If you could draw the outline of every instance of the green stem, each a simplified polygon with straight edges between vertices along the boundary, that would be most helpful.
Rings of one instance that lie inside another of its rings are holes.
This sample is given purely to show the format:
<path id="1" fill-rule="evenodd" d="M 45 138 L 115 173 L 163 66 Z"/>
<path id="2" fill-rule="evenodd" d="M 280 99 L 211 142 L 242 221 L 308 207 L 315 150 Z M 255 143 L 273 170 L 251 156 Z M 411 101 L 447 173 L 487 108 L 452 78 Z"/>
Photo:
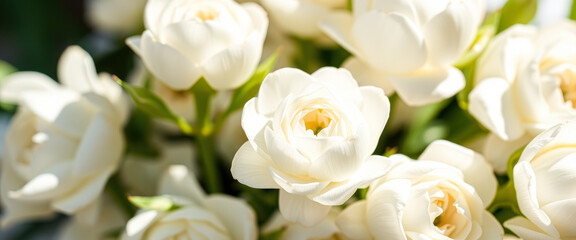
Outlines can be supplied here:
<path id="1" fill-rule="evenodd" d="M 127 196 L 127 192 L 121 182 L 118 173 L 111 176 L 106 185 L 105 190 L 112 198 L 115 203 L 121 208 L 128 217 L 134 216 L 136 212 L 136 208 L 130 203 Z"/>
<path id="2" fill-rule="evenodd" d="M 198 149 L 198 157 L 202 164 L 204 178 L 208 192 L 211 193 L 221 192 L 221 186 L 217 160 L 215 156 L 215 151 L 213 142 L 214 128 L 211 117 L 211 110 L 210 108 L 212 96 L 216 93 L 202 77 L 191 89 L 191 91 L 195 97 L 196 107 L 196 124 L 199 130 L 197 133 L 196 141 Z"/>
<path id="3" fill-rule="evenodd" d="M 517 201 L 516 193 L 513 180 L 512 179 L 504 185 L 499 187 L 497 191 L 496 195 L 491 205 L 486 209 L 491 212 L 494 213 L 501 208 L 506 207 L 510 207 L 515 213 L 519 215 L 521 214 Z"/>
<path id="4" fill-rule="evenodd" d="M 199 156 L 202 162 L 203 170 L 207 187 L 207 191 L 210 193 L 216 193 L 222 191 L 221 187 L 221 183 L 214 149 L 213 139 L 208 136 L 203 136 L 201 135 L 196 138 L 197 143 Z"/>

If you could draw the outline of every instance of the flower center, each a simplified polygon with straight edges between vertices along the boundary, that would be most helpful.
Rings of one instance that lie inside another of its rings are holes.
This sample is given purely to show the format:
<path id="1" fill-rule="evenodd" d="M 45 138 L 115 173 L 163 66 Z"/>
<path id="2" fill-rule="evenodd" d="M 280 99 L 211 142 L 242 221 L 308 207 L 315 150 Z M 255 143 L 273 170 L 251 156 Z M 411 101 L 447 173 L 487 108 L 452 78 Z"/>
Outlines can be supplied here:
<path id="1" fill-rule="evenodd" d="M 565 101 L 570 102 L 571 102 L 573 108 L 576 108 L 576 73 L 573 68 L 568 68 L 563 71 L 558 73 L 557 72 L 557 76 L 560 80 L 560 88 L 563 94 L 564 98 Z"/>
<path id="2" fill-rule="evenodd" d="M 214 20 L 215 19 L 219 16 L 219 12 L 215 9 L 208 7 L 207 8 L 201 9 L 196 12 L 196 17 L 202 21 Z"/>
<path id="3" fill-rule="evenodd" d="M 457 230 L 462 222 L 459 223 L 457 222 L 464 219 L 458 219 L 462 216 L 460 216 L 458 204 L 456 203 L 455 192 L 451 189 L 439 186 L 431 192 L 431 210 L 436 217 L 433 222 L 434 226 L 444 235 L 449 237 L 452 235 L 456 234 Z"/>
<path id="4" fill-rule="evenodd" d="M 303 118 L 304 123 L 306 130 L 312 130 L 316 136 L 325 128 L 329 125 L 332 120 L 326 110 L 320 109 L 315 109 L 306 114 Z"/>

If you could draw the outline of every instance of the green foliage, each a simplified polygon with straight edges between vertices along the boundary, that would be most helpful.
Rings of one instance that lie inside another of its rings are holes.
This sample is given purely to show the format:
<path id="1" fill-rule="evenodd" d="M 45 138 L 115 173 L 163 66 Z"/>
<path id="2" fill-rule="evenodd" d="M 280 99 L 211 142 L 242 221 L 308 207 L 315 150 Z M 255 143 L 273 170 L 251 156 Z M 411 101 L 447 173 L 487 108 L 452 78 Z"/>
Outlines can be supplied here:
<path id="1" fill-rule="evenodd" d="M 498 29 L 498 33 L 503 31 L 515 24 L 527 24 L 532 20 L 536 13 L 538 5 L 538 0 L 510 0 L 503 6 Z"/>
<path id="2" fill-rule="evenodd" d="M 569 19 L 574 20 L 576 20 L 576 1 L 573 1 L 571 7 L 570 16 L 569 14 Z"/>
<path id="3" fill-rule="evenodd" d="M 144 197 L 142 196 L 131 196 L 127 199 L 135 206 L 141 209 L 161 211 L 173 211 L 181 207 L 173 202 L 170 198 L 163 196 Z"/>
<path id="4" fill-rule="evenodd" d="M 17 71 L 17 69 L 12 66 L 4 61 L 0 61 L 0 85 L 2 85 L 3 80 L 9 75 Z M 14 112 L 17 106 L 13 104 L 0 102 L 0 109 L 3 110 L 10 112 Z"/>
<path id="5" fill-rule="evenodd" d="M 192 134 L 193 130 L 191 126 L 187 123 L 185 119 L 171 112 L 164 102 L 155 94 L 151 91 L 145 88 L 141 87 L 134 86 L 127 83 L 114 76 L 115 81 L 119 84 L 126 90 L 138 108 L 145 112 L 151 116 L 155 117 L 169 120 L 177 124 L 180 128 L 185 134 Z"/>

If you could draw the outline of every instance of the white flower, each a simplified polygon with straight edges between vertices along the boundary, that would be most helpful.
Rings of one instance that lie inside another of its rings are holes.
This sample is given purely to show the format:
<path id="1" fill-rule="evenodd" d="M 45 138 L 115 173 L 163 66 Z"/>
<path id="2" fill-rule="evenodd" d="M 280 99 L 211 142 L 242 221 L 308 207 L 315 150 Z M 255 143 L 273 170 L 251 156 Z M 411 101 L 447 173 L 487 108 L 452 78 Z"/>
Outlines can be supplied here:
<path id="1" fill-rule="evenodd" d="M 146 0 L 87 0 L 86 14 L 88 22 L 99 30 L 114 35 L 125 36 L 128 34 L 132 34 L 139 30 L 142 24 L 142 19 Z"/>
<path id="2" fill-rule="evenodd" d="M 6 151 L 2 173 L 2 200 L 7 208 L 1 224 L 5 226 L 17 221 L 48 215 L 55 211 L 72 214 L 83 210 L 99 196 L 109 176 L 116 170 L 124 148 L 122 129 L 128 113 L 127 102 L 121 88 L 107 75 L 97 76 L 90 56 L 78 47 L 70 47 L 63 54 L 58 66 L 60 85 L 45 75 L 34 72 L 20 72 L 7 77 L 0 89 L 0 95 L 3 101 L 17 102 L 20 106 L 6 135 Z"/>
<path id="3" fill-rule="evenodd" d="M 127 240 L 148 239 L 219 239 L 242 240 L 257 240 L 256 217 L 252 209 L 243 201 L 229 196 L 216 194 L 207 197 L 196 181 L 194 176 L 190 174 L 185 166 L 175 165 L 167 169 L 160 181 L 159 190 L 160 194 L 172 197 L 181 208 L 171 211 L 144 210 L 128 221 L 123 239 Z"/>
<path id="4" fill-rule="evenodd" d="M 495 153 L 501 153 L 507 149 L 512 151 L 525 144 L 542 131 L 566 120 L 576 120 L 576 43 L 576 24 L 569 22 L 560 22 L 538 31 L 534 26 L 515 25 L 497 36 L 478 60 L 475 79 L 476 84 L 469 96 L 469 111 L 476 119 L 497 136 L 490 137 L 487 143 L 490 147 L 486 149 L 488 158 L 500 172 L 505 170 L 507 156 L 495 157 L 488 157 L 488 151 Z"/>
<path id="5" fill-rule="evenodd" d="M 231 0 L 149 0 L 146 6 L 144 21 L 147 30 L 140 36 L 132 37 L 127 40 L 128 45 L 141 57 L 150 71 L 172 89 L 179 90 L 188 90 L 199 78 L 204 77 L 213 88 L 219 90 L 236 88 L 245 82 L 252 74 L 260 59 L 263 43 L 266 33 L 268 22 L 267 16 L 263 9 L 254 3 L 239 4 Z"/>
<path id="6" fill-rule="evenodd" d="M 156 186 L 159 179 L 166 168 L 171 165 L 183 165 L 191 169 L 193 173 L 197 173 L 196 164 L 196 151 L 192 141 L 187 141 L 169 142 L 165 140 L 156 139 L 152 139 L 153 144 L 158 147 L 159 156 L 156 158 L 145 157 L 128 154 L 123 162 L 123 164 L 119 171 L 119 175 L 122 182 L 127 189 L 128 193 L 132 195 L 151 196 L 158 194 Z M 160 133 L 156 132 L 155 135 Z"/>
<path id="7" fill-rule="evenodd" d="M 345 235 L 353 239 L 498 239 L 502 239 L 503 231 L 499 223 L 485 208 L 491 203 L 496 191 L 497 184 L 490 165 L 485 162 L 481 155 L 463 147 L 446 141 L 441 140 L 431 143 L 416 162 L 403 155 L 397 154 L 390 157 L 395 165 L 388 174 L 371 185 L 366 199 L 354 203 L 346 208 L 337 219 L 337 224 Z"/>
<path id="8" fill-rule="evenodd" d="M 320 37 L 325 37 L 318 25 L 321 19 L 325 18 L 331 11 L 345 9 L 347 4 L 347 0 L 285 0 L 281 1 L 275 0 L 261 0 L 262 4 L 269 12 L 271 17 L 279 28 L 288 33 L 304 38 L 317 39 Z"/>
<path id="9" fill-rule="evenodd" d="M 463 88 L 465 83 L 463 74 L 452 65 L 465 51 L 475 38 L 476 31 L 484 15 L 484 2 L 479 0 L 443 0 L 439 1 L 417 0 L 354 0 L 351 13 L 344 11 L 334 13 L 321 24 L 321 28 L 334 40 L 355 56 L 344 63 L 344 67 L 349 68 L 361 84 L 380 86 L 389 95 L 395 90 L 403 100 L 410 105 L 422 105 L 439 101 L 452 96 Z"/>
<path id="10" fill-rule="evenodd" d="M 556 126 L 543 132 L 528 144 L 514 168 L 513 175 L 514 185 L 520 210 L 525 217 L 516 217 L 505 222 L 504 225 L 525 240 L 566 239 L 576 239 L 576 229 L 574 225 L 576 213 L 576 163 L 576 122 L 570 121 Z"/>
<path id="11" fill-rule="evenodd" d="M 262 228 L 262 233 L 265 235 L 281 230 L 282 232 L 278 240 L 347 240 L 346 236 L 342 235 L 335 222 L 338 215 L 340 214 L 341 210 L 333 207 L 326 217 L 319 223 L 310 227 L 303 226 L 297 223 L 292 223 L 283 218 L 279 212 L 274 213 L 270 219 Z"/>
<path id="12" fill-rule="evenodd" d="M 286 68 L 275 71 L 265 78 L 260 88 L 258 96 L 248 101 L 243 110 L 242 125 L 249 140 L 238 151 L 233 160 L 231 170 L 233 177 L 242 183 L 254 188 L 271 188 L 280 189 L 279 206 L 280 211 L 287 220 L 300 223 L 309 226 L 319 222 L 328 213 L 330 206 L 342 204 L 359 188 L 385 173 L 389 166 L 386 157 L 370 156 L 374 150 L 389 115 L 389 102 L 382 90 L 374 87 L 358 87 L 348 70 L 325 67 L 309 75 L 297 69 Z"/>
<path id="13" fill-rule="evenodd" d="M 92 205 L 90 211 L 93 211 L 92 222 L 83 222 L 84 219 L 78 216 L 75 216 L 69 219 L 59 234 L 58 239 L 63 240 L 76 240 L 80 239 L 87 240 L 99 240 L 112 239 L 112 237 L 107 237 L 122 229 L 126 224 L 128 218 L 126 215 L 112 199 L 108 196 L 103 196 Z"/>

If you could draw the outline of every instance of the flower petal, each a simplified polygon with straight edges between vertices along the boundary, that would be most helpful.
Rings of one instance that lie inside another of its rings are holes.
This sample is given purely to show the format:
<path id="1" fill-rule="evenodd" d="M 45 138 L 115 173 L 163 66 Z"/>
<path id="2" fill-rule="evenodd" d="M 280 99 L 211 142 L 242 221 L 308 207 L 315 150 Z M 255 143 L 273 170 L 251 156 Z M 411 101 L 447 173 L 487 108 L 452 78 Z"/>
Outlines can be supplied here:
<path id="1" fill-rule="evenodd" d="M 86 92 L 95 92 L 102 93 L 104 90 L 98 78 L 94 63 L 89 54 L 81 48 L 77 46 L 71 46 L 66 49 L 62 55 L 58 63 L 58 79 L 63 85 L 72 89 L 83 93 Z"/>
<path id="2" fill-rule="evenodd" d="M 387 96 L 392 95 L 395 91 L 394 87 L 387 79 L 387 74 L 372 67 L 370 65 L 355 57 L 350 57 L 344 62 L 342 66 L 350 71 L 361 86 L 370 85 L 382 88 Z"/>
<path id="3" fill-rule="evenodd" d="M 429 56 L 429 61 L 438 66 L 447 67 L 453 64 L 462 53 L 468 48 L 475 36 L 476 26 L 473 24 L 474 18 L 471 17 L 465 2 L 452 1 L 448 3 L 446 9 L 438 14 L 428 21 L 424 27 L 425 42 Z"/>
<path id="4" fill-rule="evenodd" d="M 229 26 L 217 21 L 205 21 L 200 23 L 192 21 L 183 21 L 179 22 L 173 23 L 163 29 L 163 36 L 165 40 L 165 44 L 169 45 L 190 58 L 195 62 L 200 63 L 220 52 L 224 50 L 229 46 L 234 44 L 239 36 L 235 29 L 230 29 Z"/>
<path id="5" fill-rule="evenodd" d="M 262 38 L 260 32 L 254 32 L 245 39 L 245 42 L 231 46 L 210 58 L 201 64 L 201 67 L 204 72 L 204 76 L 210 85 L 217 90 L 226 90 L 236 88 L 245 83 L 250 78 L 257 66 L 262 54 Z"/>
<path id="6" fill-rule="evenodd" d="M 106 169 L 92 177 L 87 177 L 89 178 L 79 180 L 80 183 L 76 182 L 75 184 L 78 184 L 75 189 L 66 194 L 56 197 L 52 203 L 53 208 L 68 214 L 73 214 L 83 208 L 92 203 L 101 195 L 107 181 L 110 176 L 115 170 L 115 169 L 111 167 Z"/>
<path id="7" fill-rule="evenodd" d="M 559 239 L 559 236 L 550 236 L 529 220 L 521 216 L 517 216 L 504 222 L 503 226 L 511 230 L 516 234 L 522 238 L 525 239 L 552 240 Z"/>
<path id="8" fill-rule="evenodd" d="M 262 84 L 256 101 L 257 112 L 266 116 L 276 111 L 281 102 L 290 94 L 298 94 L 304 89 L 312 83 L 316 81 L 314 78 L 301 70 L 293 68 L 283 68 L 267 75 Z"/>
<path id="9" fill-rule="evenodd" d="M 370 147 L 367 147 L 372 151 L 375 149 L 384 128 L 388 120 L 390 112 L 390 104 L 389 100 L 381 89 L 373 87 L 368 86 L 362 87 L 360 89 L 363 99 L 363 104 L 360 110 L 369 127 L 370 131 L 370 139 L 369 141 Z"/>
<path id="10" fill-rule="evenodd" d="M 353 54 L 353 55 L 358 56 L 359 54 L 355 41 L 352 35 L 352 27 L 354 23 L 353 17 L 346 11 L 335 11 L 325 16 L 326 17 L 319 22 L 319 26 L 325 34 L 326 33 L 332 39 L 341 46 Z"/>
<path id="11" fill-rule="evenodd" d="M 278 167 L 278 168 L 287 173 L 295 175 L 303 175 L 307 174 L 310 164 L 310 160 L 305 157 L 292 145 L 288 143 L 280 136 L 274 132 L 270 128 L 266 128 L 265 133 L 266 145 L 271 159 Z"/>
<path id="12" fill-rule="evenodd" d="M 482 221 L 481 225 L 482 235 L 479 239 L 503 239 L 504 233 L 502 226 L 499 222 L 492 214 L 487 211 L 484 211 L 483 221 Z"/>
<path id="13" fill-rule="evenodd" d="M 272 178 L 269 172 L 269 168 L 273 163 L 268 159 L 262 158 L 259 154 L 254 151 L 249 142 L 245 142 L 240 148 L 236 154 L 232 162 L 231 171 L 233 178 L 238 180 L 241 183 L 253 188 L 270 188 L 274 189 L 279 187 Z"/>
<path id="14" fill-rule="evenodd" d="M 367 204 L 366 200 L 361 200 L 363 201 L 358 201 L 345 208 L 338 217 L 336 221 L 337 226 L 341 230 L 343 234 L 352 239 L 372 239 L 373 237 L 371 236 L 366 214 L 367 214 Z"/>
<path id="15" fill-rule="evenodd" d="M 414 71 L 422 66 L 425 62 L 427 57 L 426 48 L 423 39 L 414 22 L 404 16 L 394 12 L 390 13 L 383 13 L 379 11 L 373 10 L 358 17 L 355 21 L 352 28 L 352 35 L 356 41 L 357 47 L 360 52 L 358 57 L 380 70 L 390 73 L 405 73 Z"/>
<path id="16" fill-rule="evenodd" d="M 125 143 L 119 126 L 115 126 L 114 123 L 109 121 L 105 116 L 98 114 L 92 120 L 88 126 L 78 146 L 74 162 L 74 176 L 79 177 L 98 171 L 109 168 L 117 169 L 121 156 L 122 156 Z"/>
<path id="17" fill-rule="evenodd" d="M 158 194 L 165 195 L 169 195 L 185 197 L 193 201 L 199 205 L 205 201 L 206 195 L 198 183 L 195 177 L 186 166 L 182 165 L 170 165 L 164 172 L 160 180 L 158 190 Z"/>
<path id="18" fill-rule="evenodd" d="M 411 75 L 398 76 L 389 74 L 388 79 L 394 87 L 399 96 L 410 106 L 421 106 L 427 104 L 438 102 L 447 98 L 451 97 L 464 88 L 465 84 L 465 79 L 461 71 L 453 67 L 446 69 L 436 69 L 429 71 L 424 71 L 412 73 Z"/>
<path id="19" fill-rule="evenodd" d="M 251 98 L 245 105 L 243 109 L 242 114 L 241 125 L 249 141 L 252 145 L 255 150 L 262 151 L 255 148 L 263 148 L 267 152 L 264 134 L 265 128 L 269 123 L 270 119 L 262 115 L 258 112 L 256 104 L 259 98 Z"/>
<path id="20" fill-rule="evenodd" d="M 514 168 L 514 184 L 517 194 L 518 203 L 522 213 L 536 225 L 546 233 L 557 238 L 560 237 L 558 230 L 553 226 L 551 220 L 547 214 L 540 208 L 536 194 L 536 181 L 535 174 L 530 164 L 526 162 L 519 161 Z"/>
<path id="21" fill-rule="evenodd" d="M 228 231 L 231 239 L 248 240 L 256 239 L 258 234 L 257 228 L 256 217 L 255 213 L 249 205 L 243 201 L 226 195 L 211 195 L 205 203 L 207 209 L 208 209 L 220 219 Z"/>
<path id="22" fill-rule="evenodd" d="M 146 210 L 139 213 L 127 222 L 126 228 L 125 235 L 126 236 L 132 239 L 142 239 L 148 228 L 151 225 L 161 216 L 160 212 L 151 210 Z"/>
<path id="23" fill-rule="evenodd" d="M 32 91 L 55 90 L 59 88 L 58 84 L 48 76 L 41 73 L 35 72 L 18 72 L 13 74 L 12 74 L 2 80 L 2 85 L 0 85 L 0 99 L 4 102 L 18 103 L 19 102 L 23 92 Z"/>
<path id="24" fill-rule="evenodd" d="M 473 187 L 483 201 L 484 207 L 487 207 L 492 201 L 495 195 L 498 184 L 494 175 L 492 168 L 485 160 L 483 156 L 471 150 L 456 144 L 443 140 L 436 140 L 429 145 L 419 157 L 420 160 L 430 160 L 445 163 L 461 170 L 464 175 L 464 180 Z"/>
<path id="25" fill-rule="evenodd" d="M 399 179 L 395 180 L 392 180 L 377 187 L 370 195 L 370 199 L 367 203 L 366 210 L 366 215 L 369 229 L 375 239 L 406 239 L 402 222 L 403 220 L 404 209 L 408 200 L 411 184 L 410 180 L 404 179 Z"/>
<path id="26" fill-rule="evenodd" d="M 270 168 L 270 173 L 275 182 L 279 185 L 281 189 L 291 194 L 303 195 L 307 195 L 315 193 L 324 188 L 331 182 L 328 181 L 317 181 L 313 179 L 307 178 L 301 178 L 296 176 L 292 176 L 282 172 L 274 168 Z"/>
<path id="27" fill-rule="evenodd" d="M 358 188 L 364 187 L 374 180 L 381 177 L 387 173 L 391 166 L 391 163 L 388 158 L 381 156 L 374 155 L 369 157 L 357 172 L 349 179 L 343 182 L 334 182 L 327 186 L 321 191 L 310 196 L 313 200 L 324 205 L 341 205 L 351 197 Z"/>
<path id="28" fill-rule="evenodd" d="M 330 206 L 326 206 L 310 200 L 307 196 L 303 195 L 297 195 L 288 193 L 280 188 L 279 197 L 279 210 L 286 220 L 293 222 L 297 222 L 305 226 L 312 226 L 320 222 L 328 213 L 330 209 Z"/>
<path id="29" fill-rule="evenodd" d="M 141 45 L 142 53 L 141 57 L 149 70 L 157 77 L 174 90 L 187 90 L 203 75 L 198 65 L 189 58 L 170 46 L 159 42 L 156 40 L 150 31 L 145 31 L 141 40 Z"/>
<path id="30" fill-rule="evenodd" d="M 514 100 L 512 95 L 514 90 L 510 88 L 509 83 L 500 78 L 488 78 L 479 83 L 472 91 L 469 96 L 469 111 L 475 118 L 494 133 L 504 140 L 513 140 L 517 139 L 523 135 L 525 131 L 519 114 L 515 106 Z"/>

